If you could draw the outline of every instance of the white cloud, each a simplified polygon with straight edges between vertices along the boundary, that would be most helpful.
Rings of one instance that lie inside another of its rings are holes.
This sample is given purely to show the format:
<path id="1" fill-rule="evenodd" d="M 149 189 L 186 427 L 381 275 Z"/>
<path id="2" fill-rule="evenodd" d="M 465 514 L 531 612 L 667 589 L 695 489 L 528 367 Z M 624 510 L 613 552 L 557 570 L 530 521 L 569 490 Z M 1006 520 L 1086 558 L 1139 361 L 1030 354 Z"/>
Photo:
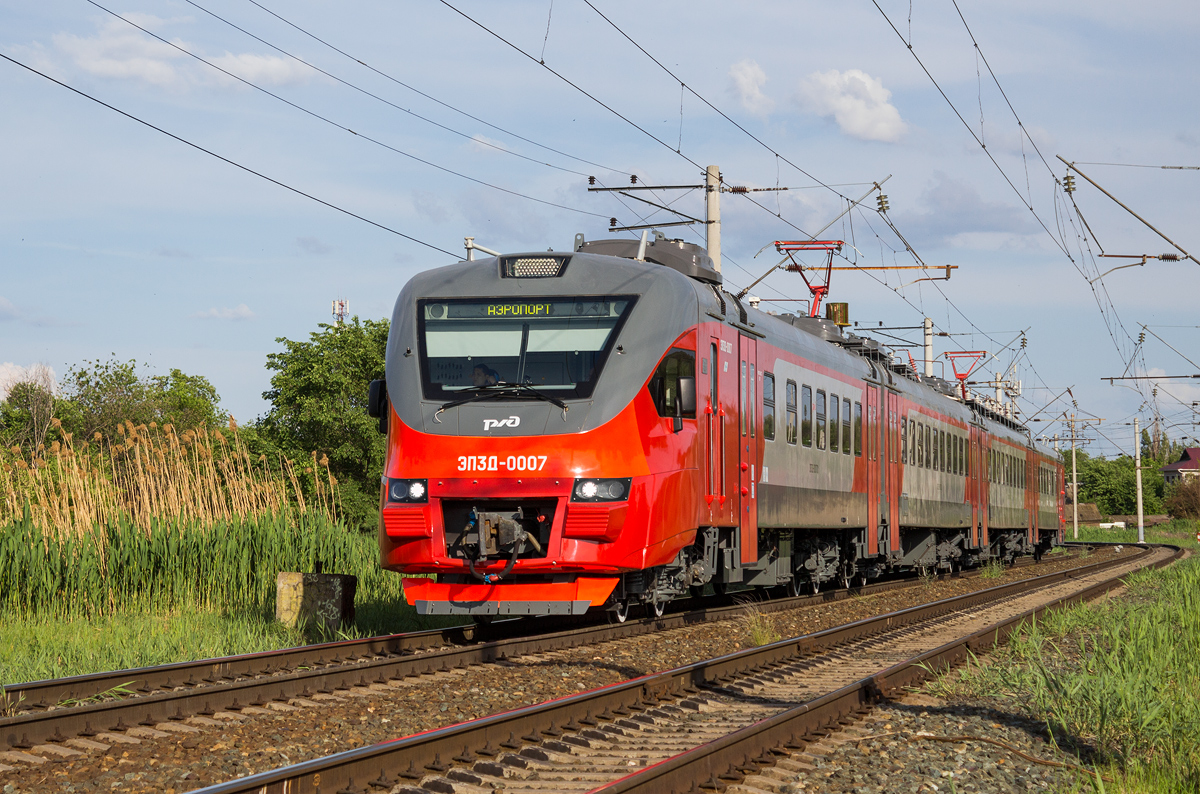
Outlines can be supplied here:
<path id="1" fill-rule="evenodd" d="M 295 60 L 282 57 L 248 53 L 235 55 L 228 52 L 224 55 L 207 59 L 222 68 L 250 82 L 260 85 L 289 85 L 305 82 L 314 75 L 314 70 Z M 228 83 L 230 78 L 222 78 Z"/>
<path id="2" fill-rule="evenodd" d="M 86 37 L 63 33 L 54 35 L 52 40 L 59 50 L 72 58 L 77 67 L 97 76 L 121 79 L 133 79 L 162 87 L 177 85 L 184 81 L 184 76 L 176 62 L 187 55 L 151 37 L 118 19 L 108 19 L 101 24 L 96 36 Z M 127 19 L 149 30 L 161 28 L 166 22 L 154 16 L 138 14 L 126 14 Z M 177 40 L 176 44 L 186 48 L 185 44 Z"/>
<path id="3" fill-rule="evenodd" d="M 16 319 L 19 315 L 18 311 L 13 303 L 0 295 L 0 321 L 11 320 Z"/>
<path id="4" fill-rule="evenodd" d="M 192 318 L 199 319 L 213 319 L 239 321 L 252 319 L 256 316 L 246 304 L 243 303 L 233 308 L 210 308 L 209 310 L 195 313 L 191 315 Z"/>
<path id="5" fill-rule="evenodd" d="M 768 79 L 762 68 L 753 59 L 746 59 L 732 65 L 729 70 L 731 93 L 738 98 L 743 108 L 755 116 L 766 117 L 773 109 L 776 102 L 762 92 L 762 87 Z"/>
<path id="6" fill-rule="evenodd" d="M 907 129 L 898 111 L 889 101 L 892 92 L 884 88 L 881 81 L 858 69 L 850 69 L 844 72 L 833 70 L 811 74 L 800 83 L 796 99 L 802 107 L 821 116 L 832 116 L 842 131 L 857 139 L 896 142 Z"/>
<path id="7" fill-rule="evenodd" d="M 57 378 L 53 368 L 45 364 L 37 363 L 26 367 L 10 362 L 0 362 L 0 400 L 5 399 L 13 386 L 23 382 L 33 382 L 47 388 L 53 393 L 58 393 Z"/>
<path id="8" fill-rule="evenodd" d="M 202 84 L 242 85 L 236 81 L 205 66 L 178 49 L 156 39 L 121 20 L 110 18 L 100 23 L 96 35 L 89 36 L 61 33 L 52 37 L 55 47 L 70 58 L 77 67 L 91 74 L 108 78 L 134 80 L 160 87 L 177 89 Z M 292 59 L 277 56 L 249 53 L 235 54 L 227 52 L 223 56 L 207 57 L 212 63 L 248 81 L 262 85 L 296 84 L 310 79 L 316 74 L 314 70 Z M 165 20 L 151 15 L 128 13 L 122 17 L 167 39 L 184 50 L 205 58 L 199 49 L 180 39 L 167 36 L 163 30 L 167 26 L 190 20 Z"/>

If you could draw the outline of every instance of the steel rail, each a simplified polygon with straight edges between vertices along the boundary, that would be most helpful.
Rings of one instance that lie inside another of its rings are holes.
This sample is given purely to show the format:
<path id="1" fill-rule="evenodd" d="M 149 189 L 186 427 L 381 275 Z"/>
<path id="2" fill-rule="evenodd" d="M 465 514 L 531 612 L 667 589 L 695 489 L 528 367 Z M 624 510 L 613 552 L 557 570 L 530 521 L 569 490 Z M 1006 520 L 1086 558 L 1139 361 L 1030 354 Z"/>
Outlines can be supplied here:
<path id="1" fill-rule="evenodd" d="M 998 645 L 1029 620 L 1035 620 L 1049 611 L 1096 598 L 1123 584 L 1126 574 L 1093 585 L 1076 593 L 1022 613 L 945 644 L 829 694 L 797 706 L 761 722 L 685 752 L 595 790 L 591 794 L 671 794 L 725 786 L 774 763 L 775 758 L 785 756 L 830 733 L 900 690 L 917 685 Z M 1150 564 L 1154 569 L 1166 566 L 1185 554 L 1179 547 L 1165 546 L 1176 550 L 1173 556 Z"/>
<path id="2" fill-rule="evenodd" d="M 476 643 L 551 634 L 557 629 L 592 625 L 598 617 L 594 615 L 583 619 L 555 617 L 503 620 L 484 626 L 468 625 L 333 642 L 247 654 L 8 685 L 0 692 L 0 706 L 10 713 L 27 710 L 33 713 L 55 711 L 61 716 L 65 708 L 74 708 L 99 700 L 121 700 L 186 689 L 206 690 L 211 686 L 275 676 L 299 670 L 341 667 L 354 670 L 374 660 L 424 654 L 441 648 L 466 646 Z M 729 606 L 724 597 L 675 601 L 662 618 L 646 618 L 625 623 L 627 637 L 649 630 L 663 630 L 695 622 L 724 620 L 738 616 L 745 608 L 740 605 Z M 832 590 L 814 595 L 777 599 L 757 605 L 761 611 L 787 610 L 914 586 L 918 582 L 912 578 L 875 583 L 859 588 Z M 14 717 L 0 717 L 0 736 L 4 736 Z M 980 575 L 978 569 L 958 574 L 965 579 Z M 1032 565 L 1029 557 L 1018 560 L 1020 566 Z M 716 602 L 720 606 L 702 606 Z"/>
<path id="3" fill-rule="evenodd" d="M 1130 554 L 1078 568 L 1019 581 L 739 652 L 520 709 L 332 755 L 200 789 L 205 794 L 295 794 L 387 790 L 396 785 L 412 785 L 431 774 L 447 771 L 455 762 L 488 764 L 488 759 L 528 744 L 547 743 L 554 746 L 556 737 L 573 730 L 645 711 L 664 701 L 679 701 L 726 681 L 822 651 L 844 643 L 981 604 L 1128 563 Z M 835 693 L 838 708 L 861 708 L 881 695 L 880 684 L 871 684 L 860 694 Z M 685 754 L 689 761 L 715 754 L 730 739 L 726 738 Z M 762 751 L 748 752 L 740 742 L 720 758 L 736 757 L 739 762 Z M 772 732 L 764 739 L 770 748 L 781 745 Z M 668 771 L 672 759 L 648 770 Z M 885 686 L 893 686 L 891 679 L 880 679 Z M 694 777 L 680 790 L 690 790 Z M 639 790 L 667 791 L 653 786 Z M 811 703 L 799 709 L 811 711 Z M 1137 558 L 1152 552 L 1140 551 Z"/>

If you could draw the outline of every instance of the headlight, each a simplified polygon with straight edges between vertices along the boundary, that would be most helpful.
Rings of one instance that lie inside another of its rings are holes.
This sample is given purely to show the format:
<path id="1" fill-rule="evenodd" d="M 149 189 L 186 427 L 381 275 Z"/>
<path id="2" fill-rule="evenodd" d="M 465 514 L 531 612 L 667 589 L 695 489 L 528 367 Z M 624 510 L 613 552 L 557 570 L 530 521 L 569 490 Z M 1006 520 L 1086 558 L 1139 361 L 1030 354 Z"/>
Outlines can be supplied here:
<path id="1" fill-rule="evenodd" d="M 400 479 L 388 478 L 388 501 L 404 503 L 427 503 L 427 479 Z"/>
<path id="2" fill-rule="evenodd" d="M 628 498 L 631 482 L 631 477 L 621 479 L 576 479 L 573 491 L 572 501 L 584 502 L 620 501 Z"/>

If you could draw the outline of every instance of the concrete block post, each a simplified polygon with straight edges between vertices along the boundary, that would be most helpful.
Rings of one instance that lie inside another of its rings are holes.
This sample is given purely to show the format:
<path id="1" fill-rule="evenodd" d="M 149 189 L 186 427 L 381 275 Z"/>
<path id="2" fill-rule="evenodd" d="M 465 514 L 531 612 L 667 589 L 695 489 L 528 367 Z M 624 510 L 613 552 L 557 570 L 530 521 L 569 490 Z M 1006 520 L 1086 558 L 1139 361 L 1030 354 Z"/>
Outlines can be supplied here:
<path id="1" fill-rule="evenodd" d="M 332 634 L 344 625 L 354 622 L 354 600 L 358 579 L 352 575 L 314 573 L 280 572 L 277 578 L 276 618 L 291 629 L 301 625 Z"/>

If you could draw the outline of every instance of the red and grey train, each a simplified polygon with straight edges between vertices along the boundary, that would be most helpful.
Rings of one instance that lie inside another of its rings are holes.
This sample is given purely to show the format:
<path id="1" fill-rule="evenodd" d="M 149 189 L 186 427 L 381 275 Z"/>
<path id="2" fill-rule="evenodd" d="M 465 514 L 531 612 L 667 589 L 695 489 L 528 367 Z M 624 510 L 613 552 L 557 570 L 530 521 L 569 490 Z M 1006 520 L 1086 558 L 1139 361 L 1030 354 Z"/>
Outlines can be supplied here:
<path id="1" fill-rule="evenodd" d="M 639 256 L 638 240 L 585 241 L 579 236 L 574 251 L 506 255 L 429 270 L 409 280 L 396 301 L 387 348 L 386 380 L 372 383 L 370 406 L 387 438 L 379 533 L 382 567 L 403 573 L 405 598 L 423 614 L 507 615 L 578 614 L 593 608 L 612 608 L 622 620 L 632 604 L 643 604 L 657 613 L 674 597 L 737 585 L 810 589 L 862 582 L 898 571 L 952 569 L 1044 550 L 1059 539 L 1062 523 L 1062 468 L 1054 451 L 1034 443 L 1025 427 L 977 402 L 961 400 L 951 385 L 895 364 L 874 340 L 843 332 L 829 320 L 762 313 L 722 289 L 721 277 L 702 248 L 678 240 L 654 239 Z"/>

